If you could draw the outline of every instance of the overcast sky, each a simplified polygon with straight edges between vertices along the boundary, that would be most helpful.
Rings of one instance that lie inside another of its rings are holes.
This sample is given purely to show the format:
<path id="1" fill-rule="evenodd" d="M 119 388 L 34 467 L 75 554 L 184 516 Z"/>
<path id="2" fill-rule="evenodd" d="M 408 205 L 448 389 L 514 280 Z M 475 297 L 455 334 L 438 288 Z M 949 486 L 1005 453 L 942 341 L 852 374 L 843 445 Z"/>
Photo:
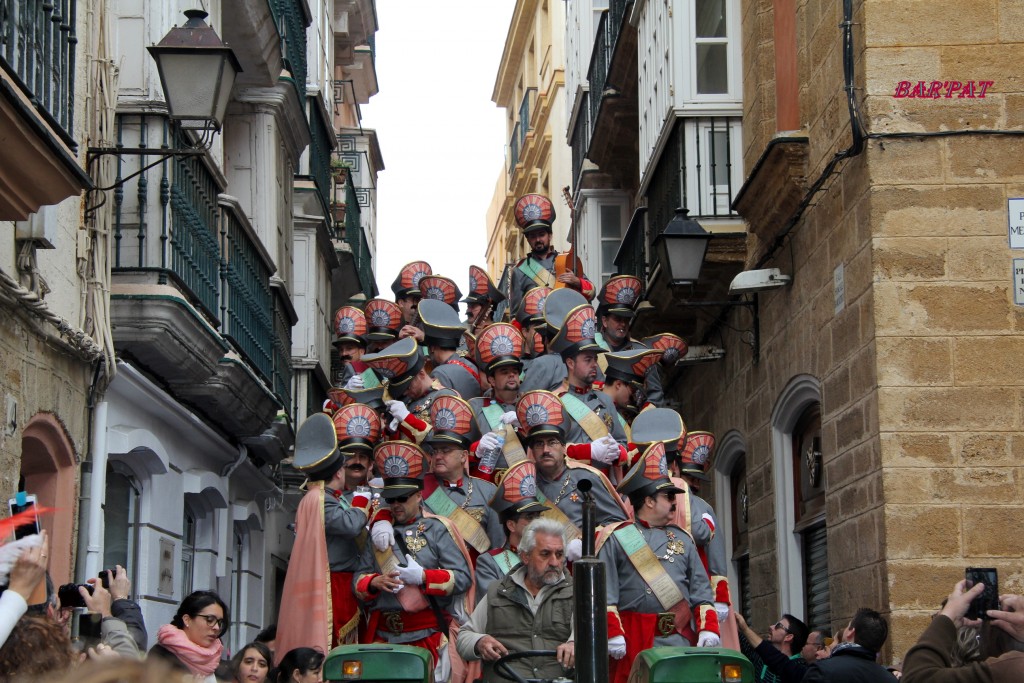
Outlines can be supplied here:
<path id="1" fill-rule="evenodd" d="M 505 139 L 504 113 L 490 99 L 515 0 L 377 0 L 376 66 L 380 92 L 362 107 L 363 125 L 377 130 L 385 167 L 378 179 L 378 234 L 376 274 L 381 297 L 391 298 L 390 284 L 403 264 L 415 260 L 428 260 L 435 273 L 451 277 L 465 294 L 469 264 L 485 266 L 485 216 L 499 172 L 503 172 Z"/>

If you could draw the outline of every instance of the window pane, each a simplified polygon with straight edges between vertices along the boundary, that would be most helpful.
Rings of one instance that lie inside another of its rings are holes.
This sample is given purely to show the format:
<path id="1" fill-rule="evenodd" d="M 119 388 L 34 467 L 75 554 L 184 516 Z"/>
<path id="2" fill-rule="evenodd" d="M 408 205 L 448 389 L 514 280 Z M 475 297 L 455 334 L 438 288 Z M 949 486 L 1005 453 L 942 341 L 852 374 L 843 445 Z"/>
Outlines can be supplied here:
<path id="1" fill-rule="evenodd" d="M 725 0 L 696 0 L 696 37 L 726 37 Z"/>
<path id="2" fill-rule="evenodd" d="M 727 44 L 697 44 L 697 94 L 727 94 L 728 88 Z"/>
<path id="3" fill-rule="evenodd" d="M 603 205 L 600 212 L 601 228 L 601 234 L 602 238 L 612 238 L 621 239 L 622 234 L 621 217 L 620 207 L 616 205 Z"/>
<path id="4" fill-rule="evenodd" d="M 728 130 L 708 131 L 708 153 L 711 158 L 711 172 L 712 184 L 716 186 L 726 186 L 729 180 L 728 151 Z"/>
<path id="5" fill-rule="evenodd" d="M 619 249 L 620 243 L 618 240 L 602 240 L 601 246 L 602 248 L 602 259 L 601 263 L 602 281 L 616 271 L 616 267 L 614 263 L 614 258 Z"/>
<path id="6" fill-rule="evenodd" d="M 102 569 L 110 569 L 119 564 L 123 567 L 129 567 L 129 545 L 132 531 L 131 526 L 131 515 L 133 508 L 131 484 L 127 477 L 108 468 L 107 474 L 104 510 L 104 553 Z"/>

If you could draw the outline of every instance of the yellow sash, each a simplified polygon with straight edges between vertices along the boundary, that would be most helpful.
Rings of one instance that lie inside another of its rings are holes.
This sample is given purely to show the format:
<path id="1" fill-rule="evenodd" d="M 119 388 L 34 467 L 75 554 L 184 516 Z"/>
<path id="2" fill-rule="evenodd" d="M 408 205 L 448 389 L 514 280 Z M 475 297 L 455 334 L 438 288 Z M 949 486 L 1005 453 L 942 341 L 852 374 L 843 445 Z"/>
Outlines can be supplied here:
<path id="1" fill-rule="evenodd" d="M 576 421 L 591 440 L 595 441 L 610 434 L 610 427 L 588 405 L 571 393 L 566 393 L 561 396 L 562 402 L 570 416 Z"/>
<path id="2" fill-rule="evenodd" d="M 617 529 L 613 534 L 627 554 L 631 563 L 659 601 L 665 611 L 670 610 L 685 598 L 677 585 L 662 565 L 660 561 L 648 544 L 635 524 L 627 524 Z"/>
<path id="3" fill-rule="evenodd" d="M 539 502 L 549 505 L 549 509 L 540 514 L 542 517 L 556 521 L 564 526 L 570 539 L 582 538 L 582 532 L 553 501 L 549 501 L 544 495 L 538 487 L 536 491 L 536 497 Z"/>
<path id="4" fill-rule="evenodd" d="M 502 452 L 509 468 L 528 459 L 514 428 L 512 425 L 504 425 L 504 432 L 505 440 L 502 448 Z"/>
<path id="5" fill-rule="evenodd" d="M 427 608 L 429 604 L 419 586 L 406 585 L 396 596 L 403 609 L 408 612 L 415 612 Z M 393 547 L 381 552 L 374 547 L 374 553 L 382 575 L 388 576 L 397 570 L 400 562 Z"/>
<path id="6" fill-rule="evenodd" d="M 445 494 L 440 486 L 427 498 L 426 503 L 430 510 L 439 516 L 446 517 L 456 528 L 467 543 L 481 553 L 485 552 L 490 549 L 491 545 L 490 539 L 480 523 L 475 520 L 467 511 L 460 507 Z"/>

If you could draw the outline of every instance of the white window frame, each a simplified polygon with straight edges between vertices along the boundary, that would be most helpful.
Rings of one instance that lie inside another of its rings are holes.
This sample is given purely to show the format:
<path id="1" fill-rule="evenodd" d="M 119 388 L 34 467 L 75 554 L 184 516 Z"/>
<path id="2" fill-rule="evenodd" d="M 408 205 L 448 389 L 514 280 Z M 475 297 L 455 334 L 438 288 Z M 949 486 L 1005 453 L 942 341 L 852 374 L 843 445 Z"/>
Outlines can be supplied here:
<path id="1" fill-rule="evenodd" d="M 141 502 L 143 491 L 140 481 L 132 469 L 124 462 L 117 460 L 108 460 L 108 466 L 111 472 L 126 479 L 130 489 L 128 511 L 127 548 L 125 568 L 134 593 L 138 584 L 138 563 L 137 559 L 140 543 L 140 535 L 139 522 Z M 114 568 L 114 564 L 105 561 L 100 571 Z M 104 523 L 104 561 L 107 548 L 105 533 L 109 527 Z M 106 486 L 110 488 L 109 472 L 106 479 Z"/>
<path id="2" fill-rule="evenodd" d="M 711 149 L 709 135 L 711 131 L 711 120 L 703 117 L 684 117 L 684 148 L 686 163 L 686 184 L 684 196 L 701 199 L 699 205 L 688 206 L 691 216 L 711 216 L 710 207 L 715 207 L 717 217 L 729 218 L 732 199 L 729 195 L 729 183 L 717 186 L 710 183 L 711 163 Z M 716 126 L 715 132 L 727 132 L 729 136 L 730 176 L 733 194 L 737 193 L 743 182 L 742 137 L 742 124 L 739 118 L 729 121 L 727 129 L 721 129 Z M 701 177 L 698 179 L 697 166 L 699 161 L 701 165 Z"/>
<path id="3" fill-rule="evenodd" d="M 778 606 L 780 612 L 804 615 L 806 606 L 804 590 L 803 541 L 802 534 L 795 532 L 796 516 L 793 504 L 795 497 L 793 458 L 793 430 L 805 410 L 814 403 L 821 403 L 822 397 L 820 380 L 805 374 L 794 377 L 781 393 L 772 414 L 771 426 L 776 525 L 778 574 L 779 579 Z"/>
<path id="4" fill-rule="evenodd" d="M 742 102 L 742 64 L 740 15 L 741 11 L 739 0 L 725 0 L 726 10 L 726 36 L 722 38 L 698 38 L 697 33 L 696 1 L 690 0 L 686 3 L 685 20 L 685 34 L 687 53 L 684 83 L 682 92 L 684 101 L 696 103 L 735 103 L 738 107 Z M 697 92 L 697 46 L 701 44 L 727 44 L 727 93 L 701 94 Z M 675 3 L 678 10 L 680 3 Z"/>

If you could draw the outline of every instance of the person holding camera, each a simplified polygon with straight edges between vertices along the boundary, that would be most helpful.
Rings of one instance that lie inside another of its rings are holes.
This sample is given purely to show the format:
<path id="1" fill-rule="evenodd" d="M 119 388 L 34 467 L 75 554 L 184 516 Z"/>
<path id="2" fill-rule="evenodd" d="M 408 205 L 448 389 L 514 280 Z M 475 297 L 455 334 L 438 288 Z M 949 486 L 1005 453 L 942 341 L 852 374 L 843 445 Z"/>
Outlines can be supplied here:
<path id="1" fill-rule="evenodd" d="M 87 584 L 76 587 L 82 602 L 89 613 L 100 615 L 100 641 L 95 648 L 89 648 L 89 657 L 115 655 L 132 658 L 140 658 L 142 650 L 139 645 L 140 635 L 143 647 L 146 639 L 146 632 L 139 606 L 128 599 L 130 592 L 130 583 L 124 568 L 117 564 L 116 569 L 100 572 L 104 577 L 89 580 Z"/>
<path id="2" fill-rule="evenodd" d="M 953 653 L 956 648 L 958 629 L 966 623 L 965 617 L 972 601 L 984 592 L 985 584 L 978 583 L 968 590 L 964 579 L 954 586 L 943 607 L 904 659 L 902 681 L 906 683 L 971 683 L 978 681 L 989 683 L 1018 682 L 1024 678 L 1024 597 L 1017 595 L 1003 595 L 999 597 L 1000 610 L 988 610 L 981 621 L 980 637 L 981 660 L 965 663 L 959 667 L 954 664 Z"/>

